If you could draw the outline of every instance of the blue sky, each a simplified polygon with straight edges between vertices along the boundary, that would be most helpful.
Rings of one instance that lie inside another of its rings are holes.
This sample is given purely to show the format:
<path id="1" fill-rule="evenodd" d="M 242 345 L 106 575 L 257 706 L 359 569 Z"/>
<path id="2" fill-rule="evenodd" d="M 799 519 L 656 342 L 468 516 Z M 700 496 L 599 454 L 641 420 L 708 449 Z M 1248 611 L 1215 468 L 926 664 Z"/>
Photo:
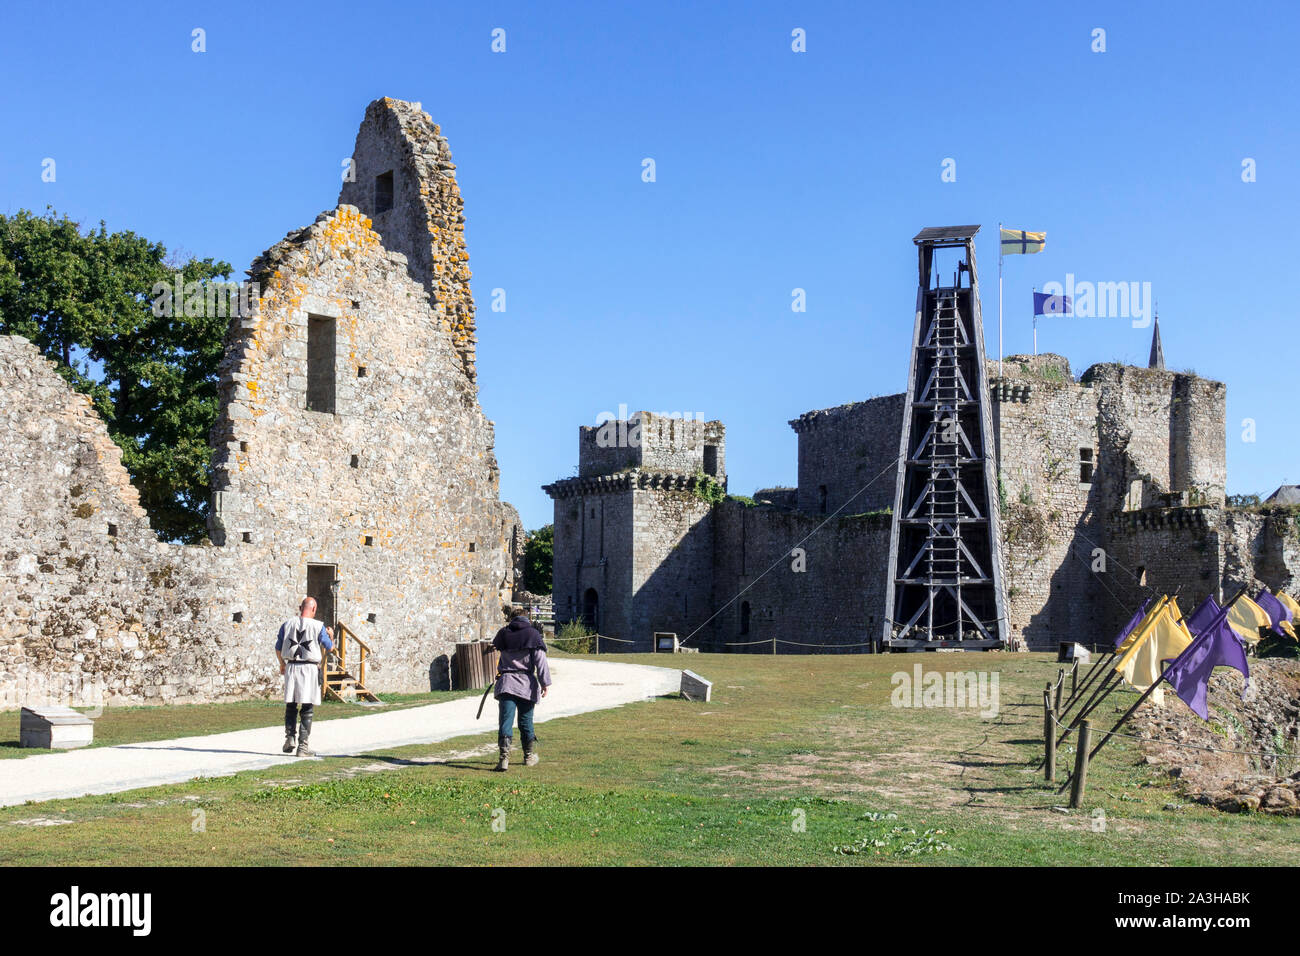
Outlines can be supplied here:
<path id="1" fill-rule="evenodd" d="M 1300 17 L 1293 5 L 1099 4 L 1083 10 L 1039 3 L 865 4 L 360 4 L 324 1 L 308 4 L 92 4 L 6 3 L 0 43 L 0 210 L 53 207 L 84 222 L 132 230 L 194 255 L 228 259 L 241 274 L 255 255 L 336 202 L 340 170 L 368 101 L 383 95 L 420 101 L 449 138 L 462 188 L 478 312 L 481 403 L 496 426 L 503 492 L 533 528 L 551 520 L 543 483 L 573 473 L 577 427 L 619 407 L 698 413 L 726 422 L 731 491 L 795 482 L 795 436 L 786 423 L 800 412 L 903 390 L 916 280 L 912 236 L 925 225 L 983 223 L 978 252 L 989 352 L 996 353 L 997 223 L 1049 233 L 1046 252 L 1006 260 L 1006 353 L 1031 350 L 1030 288 L 1065 279 L 1150 282 L 1159 303 L 1167 363 L 1227 382 L 1229 492 L 1264 492 L 1300 478 L 1293 368 L 1295 249 L 1289 228 L 1300 208 L 1300 87 L 1294 49 Z M 1077 373 L 1096 361 L 1145 362 L 1151 333 L 1121 318 L 1049 318 L 1040 327 L 1040 350 L 1065 353 Z M 507 312 L 490 311 L 492 289 L 506 289 Z M 43 158 L 57 160 L 57 182 L 41 182 Z M 792 289 L 806 289 L 807 312 L 791 312 Z M 193 28 L 206 30 L 207 52 L 191 52 Z M 491 52 L 492 29 L 506 30 L 506 53 Z M 806 30 L 807 53 L 791 51 L 793 29 Z M 1257 182 L 1242 182 L 1243 159 L 1256 161 Z M 1106 53 L 1092 52 L 1094 28 L 1106 30 Z M 656 182 L 641 181 L 645 157 L 656 160 Z M 1255 420 L 1257 441 L 1242 441 L 1242 419 Z M 940 179 L 946 158 L 956 160 L 956 182 Z"/>

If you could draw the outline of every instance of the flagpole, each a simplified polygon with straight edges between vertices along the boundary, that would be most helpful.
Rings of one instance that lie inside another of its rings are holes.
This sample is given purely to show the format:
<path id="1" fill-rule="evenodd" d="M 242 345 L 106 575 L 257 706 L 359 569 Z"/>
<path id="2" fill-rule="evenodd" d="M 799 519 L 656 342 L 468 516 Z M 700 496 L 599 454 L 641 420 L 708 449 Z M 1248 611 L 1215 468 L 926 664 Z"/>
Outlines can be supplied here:
<path id="1" fill-rule="evenodd" d="M 1001 379 L 1003 372 L 1003 256 L 1001 234 L 1003 223 L 999 222 L 998 234 L 999 252 L 999 299 L 998 322 L 999 344 L 999 361 L 998 374 Z"/>
<path id="2" fill-rule="evenodd" d="M 1034 355 L 1038 356 L 1037 343 L 1037 320 L 1038 316 L 1036 307 L 1035 305 L 1033 317 L 1033 347 Z M 1033 292 L 1036 293 L 1036 286 L 1033 287 Z"/>

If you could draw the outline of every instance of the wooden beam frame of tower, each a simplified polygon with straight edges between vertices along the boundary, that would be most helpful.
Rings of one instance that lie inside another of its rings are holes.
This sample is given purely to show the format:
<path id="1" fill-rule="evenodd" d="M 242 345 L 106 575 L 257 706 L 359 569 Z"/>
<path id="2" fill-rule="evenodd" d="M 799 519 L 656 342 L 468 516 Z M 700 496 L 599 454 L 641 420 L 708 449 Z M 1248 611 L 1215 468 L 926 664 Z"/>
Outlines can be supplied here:
<path id="1" fill-rule="evenodd" d="M 991 412 L 974 244 L 979 225 L 925 228 L 913 239 L 918 249 L 919 278 L 912 346 L 899 455 L 886 584 L 886 610 L 881 647 L 887 650 L 918 650 L 942 648 L 991 649 L 1008 644 L 1003 584 Z M 956 249 L 964 252 L 947 286 L 935 268 L 935 250 Z"/>

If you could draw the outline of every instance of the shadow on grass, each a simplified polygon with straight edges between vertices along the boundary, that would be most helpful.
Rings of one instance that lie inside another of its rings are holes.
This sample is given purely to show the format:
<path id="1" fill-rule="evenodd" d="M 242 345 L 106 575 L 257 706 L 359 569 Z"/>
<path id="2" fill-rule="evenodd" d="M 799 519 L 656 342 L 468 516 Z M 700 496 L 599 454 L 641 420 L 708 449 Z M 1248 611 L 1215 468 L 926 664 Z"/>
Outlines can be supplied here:
<path id="1" fill-rule="evenodd" d="M 470 763 L 467 756 L 446 760 L 411 758 L 405 758 L 389 755 L 330 755 L 329 759 L 348 757 L 355 759 L 363 758 L 392 765 L 396 767 L 424 767 L 435 766 L 489 772 L 493 772 L 492 766 L 486 764 Z M 495 745 L 491 751 L 485 750 L 482 756 L 490 761 L 495 759 Z"/>

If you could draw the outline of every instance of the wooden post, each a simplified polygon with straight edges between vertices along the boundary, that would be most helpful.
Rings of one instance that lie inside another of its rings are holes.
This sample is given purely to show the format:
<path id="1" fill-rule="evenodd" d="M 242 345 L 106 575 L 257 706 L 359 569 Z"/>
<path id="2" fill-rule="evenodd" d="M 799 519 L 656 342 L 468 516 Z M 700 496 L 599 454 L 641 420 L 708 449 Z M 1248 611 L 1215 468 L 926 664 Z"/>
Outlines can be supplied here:
<path id="1" fill-rule="evenodd" d="M 1055 687 L 1055 701 L 1054 712 L 1058 714 L 1061 712 L 1062 697 L 1065 673 L 1064 669 L 1058 669 L 1058 678 Z"/>
<path id="2" fill-rule="evenodd" d="M 772 641 L 772 654 L 775 656 L 777 653 L 777 642 L 775 636 Z"/>
<path id="3" fill-rule="evenodd" d="M 1069 806 L 1073 809 L 1079 809 L 1085 792 L 1087 771 L 1088 767 L 1091 730 L 1091 722 L 1085 719 L 1079 724 L 1075 768 L 1073 776 Z"/>
<path id="4" fill-rule="evenodd" d="M 1071 679 L 1072 687 L 1070 700 L 1072 700 L 1077 692 L 1078 686 L 1078 680 L 1079 660 L 1076 656 L 1073 661 L 1073 665 L 1071 671 Z"/>
<path id="5" fill-rule="evenodd" d="M 1095 661 L 1078 690 L 1066 703 L 1065 708 L 1066 713 L 1082 695 L 1087 692 L 1097 677 L 1106 673 L 1106 666 L 1115 656 L 1114 651 Z"/>
<path id="6" fill-rule="evenodd" d="M 1054 782 L 1055 772 L 1056 739 L 1051 700 L 1050 683 L 1043 693 L 1044 709 L 1044 722 L 1045 756 L 1044 769 L 1046 782 Z"/>
<path id="7" fill-rule="evenodd" d="M 1079 712 L 1069 726 L 1074 727 L 1100 704 L 1106 697 L 1123 683 L 1122 676 L 1115 672 L 1111 672 L 1097 687 L 1088 702 Z M 1069 732 L 1067 728 L 1058 739 L 1058 744 L 1064 740 L 1065 734 Z"/>

